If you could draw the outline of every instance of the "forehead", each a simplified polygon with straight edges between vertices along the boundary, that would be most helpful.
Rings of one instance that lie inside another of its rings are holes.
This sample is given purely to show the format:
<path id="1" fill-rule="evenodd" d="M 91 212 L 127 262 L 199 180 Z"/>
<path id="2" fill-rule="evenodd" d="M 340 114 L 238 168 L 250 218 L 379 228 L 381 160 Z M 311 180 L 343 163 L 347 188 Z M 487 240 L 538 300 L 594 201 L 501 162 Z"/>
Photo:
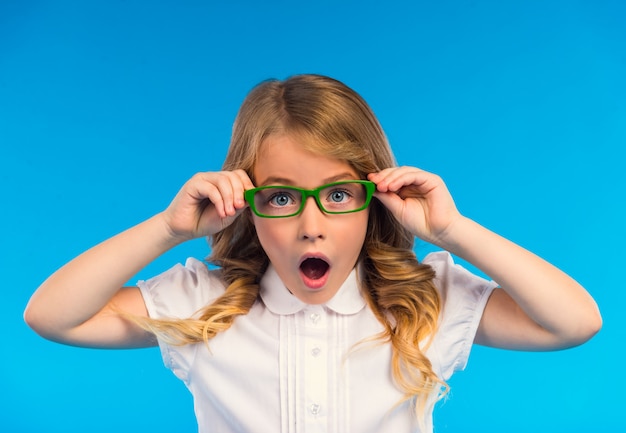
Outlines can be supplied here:
<path id="1" fill-rule="evenodd" d="M 356 171 L 347 161 L 308 150 L 304 143 L 297 138 L 289 135 L 270 135 L 261 144 L 253 172 L 257 186 L 279 183 L 311 188 L 319 186 L 329 180 L 345 180 L 358 178 Z"/>

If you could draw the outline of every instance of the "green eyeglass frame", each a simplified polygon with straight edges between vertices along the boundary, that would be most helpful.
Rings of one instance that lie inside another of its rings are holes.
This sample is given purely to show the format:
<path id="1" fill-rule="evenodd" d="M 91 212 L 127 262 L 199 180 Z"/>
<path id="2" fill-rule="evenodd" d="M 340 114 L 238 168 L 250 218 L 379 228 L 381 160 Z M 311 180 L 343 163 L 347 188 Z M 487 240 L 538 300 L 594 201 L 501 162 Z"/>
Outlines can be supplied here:
<path id="1" fill-rule="evenodd" d="M 283 218 L 295 216 L 302 212 L 309 197 L 313 197 L 319 209 L 326 214 L 344 214 L 358 212 L 363 210 L 368 207 L 373 195 L 376 190 L 376 186 L 373 182 L 365 180 L 351 180 L 347 181 L 342 181 L 326 184 L 314 189 L 309 190 L 293 186 L 276 185 L 262 186 L 244 191 L 244 197 L 254 214 L 263 218 Z M 359 184 L 364 186 L 366 193 L 364 203 L 360 206 L 354 209 L 338 211 L 329 211 L 323 205 L 320 199 L 320 192 L 328 188 L 347 184 Z M 301 194 L 302 199 L 297 210 L 288 214 L 282 215 L 271 215 L 260 212 L 257 208 L 254 197 L 257 192 L 271 189 L 293 191 Z"/>

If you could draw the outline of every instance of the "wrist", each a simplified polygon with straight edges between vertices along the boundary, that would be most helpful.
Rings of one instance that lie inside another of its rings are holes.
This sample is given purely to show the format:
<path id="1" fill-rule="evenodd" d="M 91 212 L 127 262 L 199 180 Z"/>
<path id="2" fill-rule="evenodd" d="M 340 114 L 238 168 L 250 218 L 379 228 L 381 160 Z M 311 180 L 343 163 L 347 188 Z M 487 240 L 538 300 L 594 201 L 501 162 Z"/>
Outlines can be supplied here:
<path id="1" fill-rule="evenodd" d="M 192 239 L 191 237 L 183 235 L 173 230 L 167 219 L 165 212 L 160 212 L 145 222 L 151 224 L 154 228 L 154 238 L 161 244 L 163 248 L 168 249 L 172 248 L 187 241 Z"/>
<path id="2" fill-rule="evenodd" d="M 467 246 L 468 242 L 470 242 L 476 229 L 480 227 L 476 222 L 462 215 L 460 215 L 447 226 L 445 230 L 440 233 L 432 243 L 445 250 L 457 255 L 462 255 L 461 253 Z"/>

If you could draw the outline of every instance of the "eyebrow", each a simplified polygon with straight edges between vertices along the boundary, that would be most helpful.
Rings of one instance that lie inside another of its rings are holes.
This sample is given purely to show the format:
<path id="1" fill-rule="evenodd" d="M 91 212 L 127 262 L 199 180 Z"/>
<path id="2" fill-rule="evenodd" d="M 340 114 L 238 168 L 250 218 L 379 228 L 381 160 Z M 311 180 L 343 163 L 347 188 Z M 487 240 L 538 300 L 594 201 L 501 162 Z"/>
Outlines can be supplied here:
<path id="1" fill-rule="evenodd" d="M 257 186 L 278 185 L 290 185 L 295 186 L 296 182 L 287 178 L 280 177 L 274 176 L 270 176 Z M 330 177 L 323 179 L 322 185 L 338 181 L 347 180 L 355 180 L 356 177 L 353 173 L 345 172 L 340 174 Z"/>

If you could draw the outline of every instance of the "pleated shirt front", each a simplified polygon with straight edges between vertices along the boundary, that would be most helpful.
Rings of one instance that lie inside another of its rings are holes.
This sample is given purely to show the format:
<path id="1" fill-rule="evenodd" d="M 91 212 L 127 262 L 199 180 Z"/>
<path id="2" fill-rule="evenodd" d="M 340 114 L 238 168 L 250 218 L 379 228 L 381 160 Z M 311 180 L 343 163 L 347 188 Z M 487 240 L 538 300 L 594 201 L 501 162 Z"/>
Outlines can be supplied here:
<path id="1" fill-rule="evenodd" d="M 212 339 L 208 347 L 203 343 L 176 347 L 159 340 L 163 361 L 185 384 L 193 395 L 198 426 L 201 433 L 265 432 L 298 433 L 332 432 L 337 433 L 421 432 L 408 402 L 398 405 L 404 394 L 394 384 L 391 371 L 391 345 L 377 341 L 356 345 L 382 332 L 382 326 L 368 307 L 360 292 L 357 271 L 353 271 L 334 297 L 325 305 L 306 305 L 291 294 L 270 265 L 261 282 L 260 297 L 247 315 L 236 318 L 231 328 Z M 438 331 L 426 353 L 437 375 L 444 380 L 465 367 L 482 313 L 490 293 L 497 284 L 474 275 L 453 262 L 449 253 L 432 253 L 423 260 L 435 268 L 437 275 L 435 283 L 443 298 L 443 310 Z M 219 270 L 209 270 L 205 264 L 195 259 L 188 259 L 185 265 L 179 265 L 154 278 L 139 283 L 150 316 L 157 318 L 189 318 L 225 291 Z M 432 414 L 426 414 L 426 432 L 432 432 Z"/>

